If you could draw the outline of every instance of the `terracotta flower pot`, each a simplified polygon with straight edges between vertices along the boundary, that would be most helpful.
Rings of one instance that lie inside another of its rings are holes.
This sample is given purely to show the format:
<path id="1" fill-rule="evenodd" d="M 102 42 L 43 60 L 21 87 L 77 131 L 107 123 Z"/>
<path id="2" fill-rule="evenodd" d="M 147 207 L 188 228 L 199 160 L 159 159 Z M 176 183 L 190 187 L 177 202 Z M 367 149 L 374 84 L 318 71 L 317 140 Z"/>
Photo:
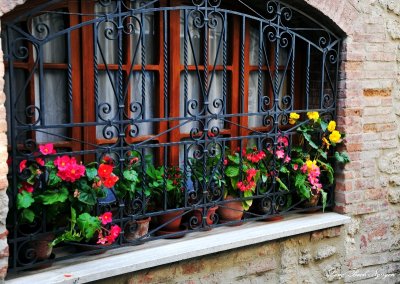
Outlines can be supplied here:
<path id="1" fill-rule="evenodd" d="M 217 206 L 213 206 L 215 207 L 208 208 L 207 211 L 206 220 L 206 224 L 210 226 L 211 225 L 214 223 L 214 215 L 216 211 L 219 207 Z M 203 208 L 197 208 L 199 209 L 194 209 L 193 214 L 193 215 L 197 220 L 197 226 L 201 225 L 202 221 L 203 213 Z"/>
<path id="2" fill-rule="evenodd" d="M 141 238 L 142 237 L 148 233 L 149 224 L 151 220 L 151 216 L 147 218 L 142 220 L 138 220 L 128 221 L 125 226 L 124 233 L 125 240 L 130 241 Z"/>
<path id="3" fill-rule="evenodd" d="M 241 201 L 240 200 L 238 201 L 232 201 L 225 203 L 218 208 L 218 213 L 220 216 L 220 221 L 223 222 L 236 221 L 240 220 L 243 216 L 244 212 L 243 211 L 243 206 Z M 229 200 L 234 198 L 230 196 L 226 196 L 228 197 L 224 200 Z"/>
<path id="4" fill-rule="evenodd" d="M 29 246 L 34 250 L 36 255 L 36 259 L 39 261 L 43 260 L 47 260 L 51 255 L 53 247 L 49 244 L 53 241 L 55 237 L 53 233 L 49 233 L 37 240 L 30 241 Z"/>
<path id="5" fill-rule="evenodd" d="M 163 231 L 168 231 L 172 232 L 179 231 L 180 229 L 182 217 L 181 215 L 184 213 L 184 210 L 179 210 L 177 211 L 164 213 L 163 215 L 158 216 L 158 221 L 159 225 L 164 225 L 162 228 Z M 172 221 L 170 221 L 174 219 L 176 220 Z"/>

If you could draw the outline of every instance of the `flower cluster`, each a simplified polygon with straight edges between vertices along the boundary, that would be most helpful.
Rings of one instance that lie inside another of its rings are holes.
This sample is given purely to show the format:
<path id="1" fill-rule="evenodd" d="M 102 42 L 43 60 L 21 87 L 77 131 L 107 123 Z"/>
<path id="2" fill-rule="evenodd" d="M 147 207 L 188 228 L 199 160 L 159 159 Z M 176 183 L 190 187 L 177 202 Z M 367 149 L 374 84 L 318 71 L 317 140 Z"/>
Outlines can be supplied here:
<path id="1" fill-rule="evenodd" d="M 117 225 L 111 225 L 110 229 L 106 229 L 106 228 L 102 226 L 98 231 L 98 239 L 97 244 L 107 245 L 110 244 L 114 243 L 116 239 L 117 239 L 121 232 L 121 228 Z M 98 217 L 101 222 L 102 225 L 106 225 L 112 222 L 112 213 L 110 212 L 105 212 L 105 213 L 101 215 Z"/>
<path id="2" fill-rule="evenodd" d="M 256 181 L 255 179 L 258 172 L 259 171 L 254 168 L 251 168 L 246 171 L 246 177 L 243 181 L 239 181 L 237 184 L 237 188 L 241 191 L 243 192 L 248 191 L 254 191 L 254 190 L 256 186 Z"/>
<path id="3" fill-rule="evenodd" d="M 303 173 L 308 175 L 307 177 L 309 184 L 310 182 L 312 192 L 314 195 L 318 193 L 322 189 L 322 185 L 319 180 L 320 174 L 320 168 L 321 167 L 317 166 L 315 159 L 314 161 L 307 160 L 300 169 Z"/>
<path id="4" fill-rule="evenodd" d="M 112 164 L 105 164 L 103 163 L 99 165 L 98 171 L 98 175 L 100 178 L 101 184 L 108 188 L 112 188 L 117 182 L 119 179 L 119 177 L 113 173 L 113 169 L 114 169 Z"/>
<path id="5" fill-rule="evenodd" d="M 81 164 L 80 163 L 79 165 L 74 157 L 70 157 L 66 155 L 62 155 L 64 156 L 58 157 L 54 160 L 54 164 L 57 168 L 58 169 L 57 176 L 59 177 L 64 181 L 70 182 L 74 182 L 79 179 L 85 175 L 85 166 Z"/>

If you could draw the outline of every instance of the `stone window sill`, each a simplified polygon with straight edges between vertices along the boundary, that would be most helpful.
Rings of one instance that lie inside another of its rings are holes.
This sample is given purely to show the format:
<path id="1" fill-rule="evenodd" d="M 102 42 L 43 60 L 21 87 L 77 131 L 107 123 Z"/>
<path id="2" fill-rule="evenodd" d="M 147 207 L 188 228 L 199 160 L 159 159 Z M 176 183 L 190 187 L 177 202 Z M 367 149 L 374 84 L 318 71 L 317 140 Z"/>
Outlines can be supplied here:
<path id="1" fill-rule="evenodd" d="M 170 263 L 214 253 L 282 238 L 342 225 L 350 222 L 350 217 L 331 212 L 329 213 L 299 214 L 293 214 L 278 222 L 250 222 L 238 227 L 219 227 L 207 232 L 193 233 L 186 235 L 183 239 L 171 240 L 157 240 L 138 246 L 121 248 L 108 251 L 104 254 L 57 262 L 50 268 L 43 270 L 20 273 L 20 275 L 8 280 L 7 283 L 82 283 L 93 281 Z"/>

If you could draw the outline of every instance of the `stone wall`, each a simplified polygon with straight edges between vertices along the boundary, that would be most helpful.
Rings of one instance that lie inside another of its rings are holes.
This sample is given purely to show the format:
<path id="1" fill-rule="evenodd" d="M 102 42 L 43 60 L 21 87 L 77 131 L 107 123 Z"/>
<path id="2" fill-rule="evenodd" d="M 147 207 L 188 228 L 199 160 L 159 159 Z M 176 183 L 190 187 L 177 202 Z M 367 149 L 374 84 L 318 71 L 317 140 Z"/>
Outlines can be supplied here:
<path id="1" fill-rule="evenodd" d="M 326 23 L 335 23 L 347 36 L 343 46 L 338 106 L 339 126 L 347 133 L 346 148 L 350 155 L 352 162 L 343 169 L 338 169 L 336 193 L 336 211 L 353 217 L 351 224 L 345 227 L 340 237 L 323 238 L 316 243 L 315 238 L 330 234 L 323 232 L 316 232 L 312 236 L 306 235 L 192 260 L 188 262 L 161 267 L 118 278 L 138 282 L 198 282 L 206 276 L 210 274 L 209 282 L 218 282 L 219 278 L 246 283 L 250 281 L 264 283 L 268 281 L 285 283 L 290 282 L 321 283 L 321 279 L 334 280 L 341 276 L 344 282 L 376 283 L 375 272 L 390 276 L 379 281 L 386 283 L 394 283 L 400 280 L 400 165 L 399 129 L 398 125 L 400 121 L 400 0 L 296 0 L 305 12 L 314 13 L 315 17 L 326 16 Z M 0 278 L 5 276 L 8 251 L 6 241 L 5 219 L 7 212 L 7 198 L 5 192 L 7 185 L 5 107 L 1 105 L 0 116 Z M 0 0 L 0 16 L 8 11 L 24 0 Z M 0 61 L 0 78 L 4 73 L 4 66 Z M 5 95 L 0 93 L 0 105 L 4 103 Z M 0 79 L 0 89 L 5 84 Z"/>

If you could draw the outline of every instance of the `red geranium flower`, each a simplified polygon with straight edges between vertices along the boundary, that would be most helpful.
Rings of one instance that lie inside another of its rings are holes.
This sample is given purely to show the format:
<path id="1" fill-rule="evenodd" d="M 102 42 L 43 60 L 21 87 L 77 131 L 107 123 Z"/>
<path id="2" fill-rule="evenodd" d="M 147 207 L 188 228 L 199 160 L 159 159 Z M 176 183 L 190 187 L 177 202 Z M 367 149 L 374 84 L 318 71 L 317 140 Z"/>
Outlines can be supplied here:
<path id="1" fill-rule="evenodd" d="M 27 160 L 22 160 L 19 165 L 19 171 L 22 172 L 26 167 Z"/>
<path id="2" fill-rule="evenodd" d="M 118 176 L 114 175 L 110 175 L 110 176 L 104 179 L 103 181 L 103 185 L 108 188 L 112 188 L 119 179 Z"/>
<path id="3" fill-rule="evenodd" d="M 105 213 L 99 216 L 99 218 L 102 224 L 105 225 L 112 222 L 112 213 L 110 212 L 105 212 Z"/>
<path id="4" fill-rule="evenodd" d="M 109 178 L 112 173 L 113 169 L 114 168 L 110 165 L 106 164 L 100 164 L 100 165 L 98 169 L 98 175 L 102 178 Z"/>
<path id="5" fill-rule="evenodd" d="M 41 158 L 35 158 L 35 160 L 40 166 L 44 166 L 45 165 L 45 161 Z"/>
<path id="6" fill-rule="evenodd" d="M 32 193 L 34 191 L 34 187 L 30 184 L 26 182 L 22 182 L 22 183 L 19 187 L 19 193 L 23 192 L 21 191 L 27 191 L 25 192 Z"/>
<path id="7" fill-rule="evenodd" d="M 71 161 L 71 158 L 69 156 L 65 155 L 64 156 L 58 157 L 54 160 L 54 164 L 56 165 L 58 169 L 62 171 L 62 170 L 66 170 Z"/>

